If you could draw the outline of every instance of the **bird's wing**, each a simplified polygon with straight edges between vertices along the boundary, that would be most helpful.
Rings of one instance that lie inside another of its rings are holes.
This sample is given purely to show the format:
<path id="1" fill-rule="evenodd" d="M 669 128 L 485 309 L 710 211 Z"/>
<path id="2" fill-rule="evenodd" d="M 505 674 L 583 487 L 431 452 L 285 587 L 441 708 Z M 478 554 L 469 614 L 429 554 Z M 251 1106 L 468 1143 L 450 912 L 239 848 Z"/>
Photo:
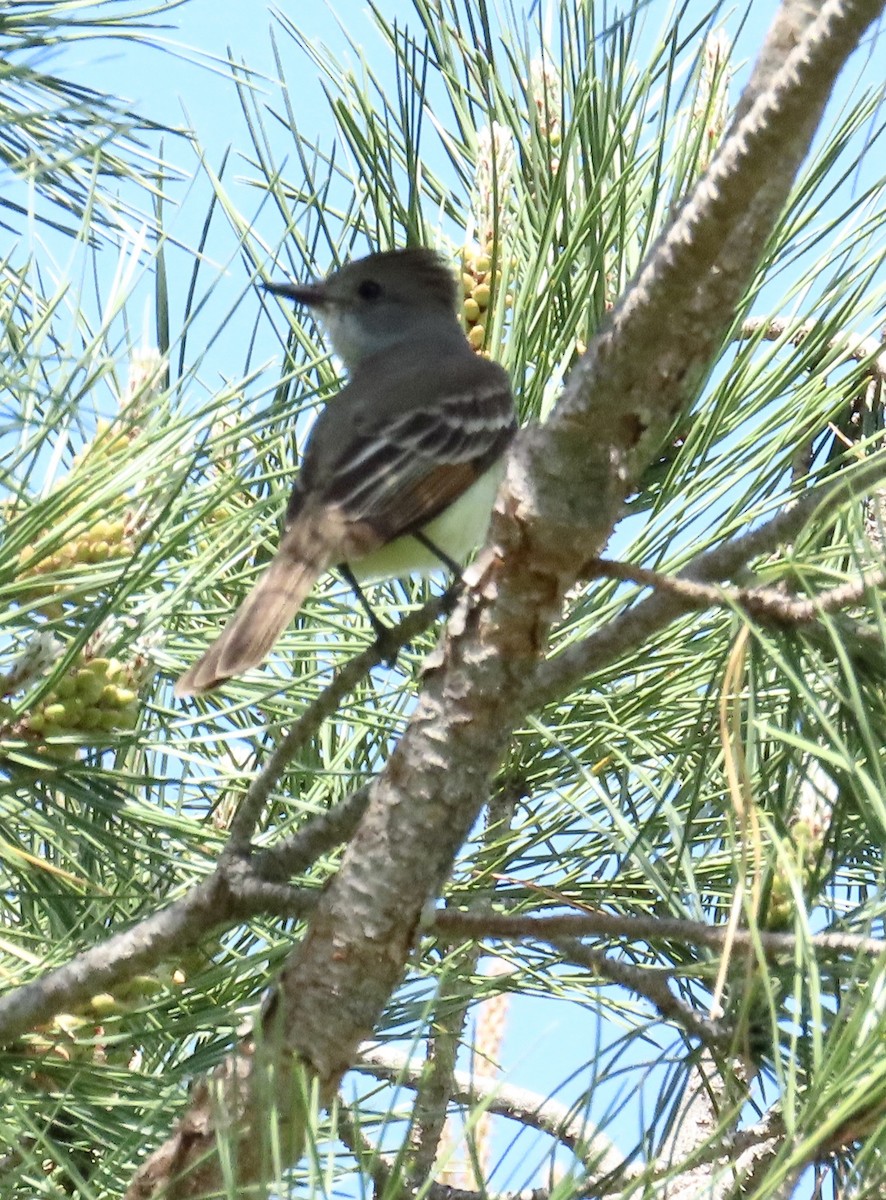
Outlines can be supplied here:
<path id="1" fill-rule="evenodd" d="M 414 407 L 381 426 L 354 436 L 339 459 L 324 491 L 325 502 L 335 505 L 346 519 L 370 526 L 382 542 L 420 528 L 442 512 L 499 458 L 516 430 L 512 398 L 506 380 L 494 379 L 459 393 L 433 397 L 427 407 Z"/>

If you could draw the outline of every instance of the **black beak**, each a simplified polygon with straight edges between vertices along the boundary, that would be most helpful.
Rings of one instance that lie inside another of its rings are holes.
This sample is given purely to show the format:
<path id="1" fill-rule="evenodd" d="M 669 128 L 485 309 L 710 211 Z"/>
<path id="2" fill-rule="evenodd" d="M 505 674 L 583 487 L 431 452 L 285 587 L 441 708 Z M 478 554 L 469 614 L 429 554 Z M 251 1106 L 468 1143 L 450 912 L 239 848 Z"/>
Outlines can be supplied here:
<path id="1" fill-rule="evenodd" d="M 270 282 L 261 285 L 266 291 L 292 299 L 299 303 L 309 306 L 322 306 L 326 301 L 326 293 L 323 283 L 299 284 L 282 282 L 278 283 Z"/>

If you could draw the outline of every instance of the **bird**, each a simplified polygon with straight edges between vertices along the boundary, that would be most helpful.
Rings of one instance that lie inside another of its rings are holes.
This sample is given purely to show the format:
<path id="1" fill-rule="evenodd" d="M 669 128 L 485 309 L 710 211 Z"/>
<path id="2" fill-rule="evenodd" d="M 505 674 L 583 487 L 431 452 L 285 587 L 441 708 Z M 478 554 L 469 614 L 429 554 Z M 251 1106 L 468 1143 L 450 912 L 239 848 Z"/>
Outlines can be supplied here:
<path id="1" fill-rule="evenodd" d="M 453 273 L 433 249 L 412 247 L 378 252 L 342 265 L 322 280 L 306 283 L 276 282 L 265 285 L 267 291 L 306 306 L 318 316 L 348 374 L 348 381 L 330 398 L 311 429 L 287 505 L 279 547 L 258 581 L 207 651 L 179 677 L 173 689 L 177 698 L 202 694 L 262 662 L 301 607 L 318 578 L 337 565 L 351 583 L 428 572 L 444 565 L 459 569 L 484 536 L 503 471 L 504 454 L 518 426 L 510 380 L 501 365 L 477 353 L 468 342 L 457 314 L 458 287 Z"/>

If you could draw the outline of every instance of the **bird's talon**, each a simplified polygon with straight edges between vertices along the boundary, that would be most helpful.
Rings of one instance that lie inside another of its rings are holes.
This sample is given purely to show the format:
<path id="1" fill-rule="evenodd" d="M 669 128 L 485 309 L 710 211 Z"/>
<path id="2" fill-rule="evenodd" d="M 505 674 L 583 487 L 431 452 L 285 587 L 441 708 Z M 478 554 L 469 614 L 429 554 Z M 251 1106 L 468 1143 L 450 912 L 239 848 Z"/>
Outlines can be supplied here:
<path id="1" fill-rule="evenodd" d="M 395 630 L 376 620 L 373 624 L 376 636 L 374 646 L 383 665 L 391 669 L 395 667 L 401 647 L 397 639 Z"/>

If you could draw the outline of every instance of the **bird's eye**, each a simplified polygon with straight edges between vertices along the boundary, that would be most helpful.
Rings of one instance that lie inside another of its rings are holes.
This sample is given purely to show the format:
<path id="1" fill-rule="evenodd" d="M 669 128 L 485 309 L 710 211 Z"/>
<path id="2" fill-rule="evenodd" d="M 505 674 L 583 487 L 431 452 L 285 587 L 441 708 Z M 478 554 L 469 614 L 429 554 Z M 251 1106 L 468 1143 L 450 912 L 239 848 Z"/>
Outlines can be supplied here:
<path id="1" fill-rule="evenodd" d="M 372 279 L 365 279 L 358 287 L 357 291 L 360 298 L 367 301 L 371 301 L 376 299 L 382 294 L 382 287 L 378 282 Z"/>

